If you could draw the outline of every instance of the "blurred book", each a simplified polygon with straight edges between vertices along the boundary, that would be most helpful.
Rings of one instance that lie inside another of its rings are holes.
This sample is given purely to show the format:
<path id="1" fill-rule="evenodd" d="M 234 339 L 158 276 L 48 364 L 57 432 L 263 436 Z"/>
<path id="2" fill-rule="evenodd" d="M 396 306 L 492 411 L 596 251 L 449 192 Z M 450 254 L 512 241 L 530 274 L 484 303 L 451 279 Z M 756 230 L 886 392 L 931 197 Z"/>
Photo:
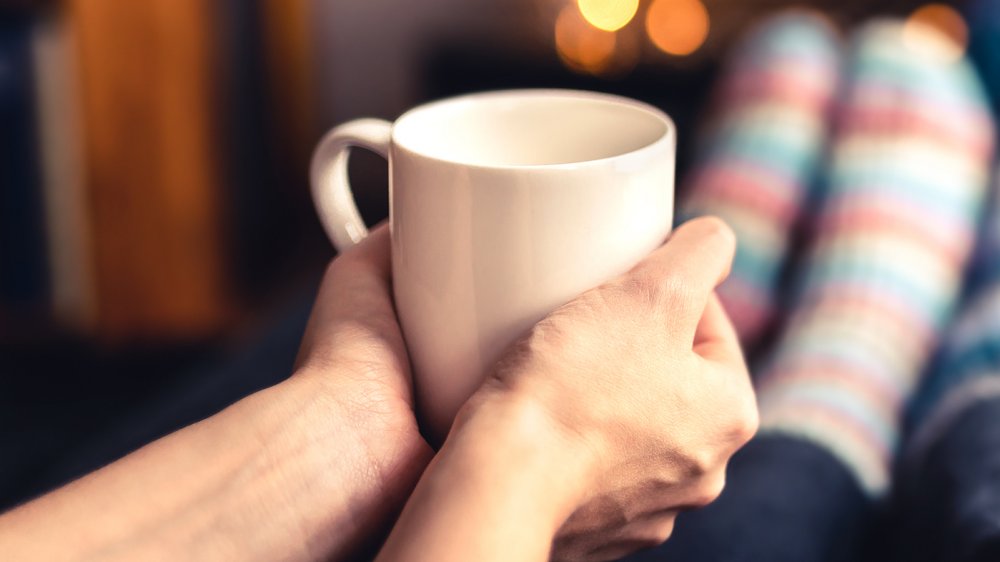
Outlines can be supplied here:
<path id="1" fill-rule="evenodd" d="M 0 335 L 18 342 L 69 332 L 112 342 L 143 340 L 192 340 L 212 336 L 229 320 L 231 290 L 222 253 L 225 231 L 221 214 L 213 118 L 216 90 L 210 69 L 215 59 L 211 8 L 196 0 L 155 0 L 126 6 L 110 0 L 69 0 L 55 4 L 40 2 L 0 12 L 0 286 Z"/>
<path id="2" fill-rule="evenodd" d="M 313 113 L 309 0 L 277 0 L 206 2 L 199 0 L 148 0 L 125 3 L 114 0 L 41 0 L 0 7 L 0 341 L 39 341 L 64 333 L 113 344 L 207 341 L 227 331 L 248 308 L 262 306 L 330 250 L 312 212 L 306 175 L 309 151 L 318 134 Z"/>
<path id="3" fill-rule="evenodd" d="M 48 269 L 51 273 L 49 288 L 52 314 L 58 325 L 80 331 L 93 330 L 97 313 L 90 231 L 84 187 L 80 122 L 76 82 L 77 75 L 74 63 L 72 30 L 64 18 L 49 16 L 39 20 L 32 33 L 32 45 L 41 185 L 46 229 Z"/>
<path id="4" fill-rule="evenodd" d="M 92 328 L 96 311 L 93 290 L 92 259 L 89 246 L 89 229 L 80 156 L 80 136 L 75 75 L 72 62 L 72 40 L 69 26 L 56 12 L 23 10 L 0 17 L 0 123 L 0 216 L 0 333 L 7 336 L 66 329 L 82 332 Z"/>

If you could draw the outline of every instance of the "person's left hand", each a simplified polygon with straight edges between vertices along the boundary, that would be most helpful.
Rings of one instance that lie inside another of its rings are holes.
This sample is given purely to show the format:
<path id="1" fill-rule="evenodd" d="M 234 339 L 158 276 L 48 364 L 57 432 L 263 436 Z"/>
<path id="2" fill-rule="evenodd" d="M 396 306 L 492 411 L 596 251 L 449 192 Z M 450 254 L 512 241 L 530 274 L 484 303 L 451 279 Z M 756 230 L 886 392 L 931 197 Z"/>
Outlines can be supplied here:
<path id="1" fill-rule="evenodd" d="M 349 456 L 356 473 L 349 486 L 345 486 L 356 522 L 352 549 L 369 549 L 377 545 L 433 455 L 433 451 L 420 434 L 414 413 L 412 385 L 409 361 L 392 300 L 389 228 L 383 225 L 372 231 L 367 238 L 331 262 L 322 282 L 300 350 L 295 374 L 334 414 L 329 420 L 338 426 L 326 429 L 337 432 L 336 447 L 338 456 Z"/>

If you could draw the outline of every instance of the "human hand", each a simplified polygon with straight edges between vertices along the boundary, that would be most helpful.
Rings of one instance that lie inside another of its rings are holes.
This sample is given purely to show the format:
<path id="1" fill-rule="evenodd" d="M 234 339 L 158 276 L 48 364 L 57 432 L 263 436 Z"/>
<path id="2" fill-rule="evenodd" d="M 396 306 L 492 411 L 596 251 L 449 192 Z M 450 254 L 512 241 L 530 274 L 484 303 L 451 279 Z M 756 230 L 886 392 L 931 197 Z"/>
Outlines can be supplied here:
<path id="1" fill-rule="evenodd" d="M 342 489 L 350 495 L 356 523 L 351 549 L 370 548 L 383 536 L 434 452 L 420 434 L 414 413 L 412 386 L 408 356 L 397 320 L 391 295 L 391 274 L 389 229 L 384 225 L 373 230 L 367 238 L 334 260 L 324 276 L 298 356 L 295 378 L 308 385 L 318 400 L 337 417 L 336 455 L 347 458 L 355 473 L 347 477 Z"/>
<path id="2" fill-rule="evenodd" d="M 449 439 L 505 442 L 489 432 L 520 431 L 515 442 L 545 441 L 547 454 L 561 459 L 566 480 L 575 484 L 556 488 L 569 491 L 568 512 L 553 544 L 552 558 L 566 560 L 609 560 L 668 539 L 678 510 L 709 504 L 723 490 L 726 462 L 756 432 L 757 414 L 753 392 L 735 333 L 712 290 L 726 277 L 736 245 L 733 234 L 718 218 L 696 219 L 678 228 L 662 247 L 625 275 L 581 296 L 546 318 L 507 353 L 484 385 L 461 411 Z"/>
<path id="3" fill-rule="evenodd" d="M 413 413 L 408 363 L 390 297 L 388 231 L 383 227 L 332 263 L 321 286 L 293 377 L 246 397 L 210 417 L 157 440 L 107 466 L 0 516 L 0 551 L 4 560 L 346 560 L 371 556 L 431 458 L 431 450 L 419 434 Z"/>

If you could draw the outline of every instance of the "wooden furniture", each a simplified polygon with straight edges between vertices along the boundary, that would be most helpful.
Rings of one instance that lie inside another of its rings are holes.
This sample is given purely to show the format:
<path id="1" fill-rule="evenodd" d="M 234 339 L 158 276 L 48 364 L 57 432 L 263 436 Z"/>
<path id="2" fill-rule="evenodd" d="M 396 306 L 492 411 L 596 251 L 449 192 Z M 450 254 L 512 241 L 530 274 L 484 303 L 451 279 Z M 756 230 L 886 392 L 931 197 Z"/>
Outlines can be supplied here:
<path id="1" fill-rule="evenodd" d="M 224 327 L 232 311 L 230 283 L 225 266 L 220 191 L 222 177 L 216 112 L 218 85 L 215 81 L 212 4 L 197 0 L 147 0 L 123 3 L 116 0 L 71 0 L 68 15 L 78 45 L 85 184 L 90 207 L 96 295 L 96 325 L 101 336 L 108 339 L 199 337 Z"/>
<path id="2" fill-rule="evenodd" d="M 84 236 L 89 265 L 62 275 L 76 276 L 93 302 L 77 302 L 79 327 L 106 342 L 198 340 L 218 333 L 234 321 L 243 297 L 231 258 L 237 241 L 232 228 L 233 205 L 230 198 L 240 187 L 226 184 L 232 180 L 227 120 L 235 117 L 228 109 L 233 93 L 226 64 L 238 55 L 227 51 L 226 33 L 232 31 L 229 11 L 237 7 L 254 13 L 262 40 L 262 64 L 272 106 L 277 142 L 287 154 L 279 156 L 303 167 L 311 138 L 312 119 L 307 0 L 267 0 L 256 8 L 199 0 L 143 0 L 137 3 L 114 0 L 64 0 L 59 8 L 71 39 L 77 93 L 74 101 L 79 118 L 82 189 L 86 220 Z"/>

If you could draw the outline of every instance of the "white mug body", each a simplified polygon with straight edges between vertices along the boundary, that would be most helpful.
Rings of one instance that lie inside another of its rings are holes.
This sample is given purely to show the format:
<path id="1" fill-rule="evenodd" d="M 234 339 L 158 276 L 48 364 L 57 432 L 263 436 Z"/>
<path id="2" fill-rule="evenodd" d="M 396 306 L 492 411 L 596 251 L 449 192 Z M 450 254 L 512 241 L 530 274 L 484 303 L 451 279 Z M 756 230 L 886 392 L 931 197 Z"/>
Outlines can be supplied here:
<path id="1" fill-rule="evenodd" d="M 391 128 L 388 144 L 393 289 L 397 313 L 413 368 L 415 396 L 422 425 L 433 442 L 444 438 L 459 408 L 480 385 L 506 349 L 545 316 L 582 293 L 628 270 L 667 239 L 673 218 L 676 129 L 664 113 L 633 100 L 603 94 L 554 90 L 524 90 L 473 94 L 423 105 L 402 115 Z"/>

